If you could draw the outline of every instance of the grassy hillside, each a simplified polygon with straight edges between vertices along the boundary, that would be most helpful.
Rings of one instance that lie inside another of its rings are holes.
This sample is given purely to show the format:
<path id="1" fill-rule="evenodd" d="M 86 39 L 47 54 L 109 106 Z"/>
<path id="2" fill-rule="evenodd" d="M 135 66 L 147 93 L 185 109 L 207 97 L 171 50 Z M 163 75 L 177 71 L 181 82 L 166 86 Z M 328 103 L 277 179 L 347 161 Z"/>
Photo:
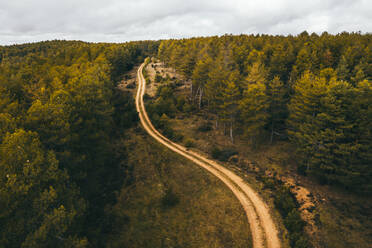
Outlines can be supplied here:
<path id="1" fill-rule="evenodd" d="M 171 152 L 156 143 L 138 127 L 137 132 L 130 136 L 127 148 L 130 155 L 128 159 L 129 166 L 125 185 L 119 193 L 117 204 L 109 210 L 118 224 L 111 237 L 107 247 L 206 247 L 252 247 L 247 219 L 241 206 L 230 190 L 217 179 L 201 168 Z"/>

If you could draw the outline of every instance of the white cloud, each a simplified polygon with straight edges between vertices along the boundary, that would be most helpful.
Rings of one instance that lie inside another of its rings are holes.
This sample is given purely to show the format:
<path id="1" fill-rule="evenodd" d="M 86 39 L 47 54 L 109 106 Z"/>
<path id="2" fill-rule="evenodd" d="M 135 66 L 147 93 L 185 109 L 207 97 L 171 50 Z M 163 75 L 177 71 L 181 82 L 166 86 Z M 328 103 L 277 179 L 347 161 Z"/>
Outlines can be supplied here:
<path id="1" fill-rule="evenodd" d="M 343 31 L 353 31 L 372 32 L 372 2 L 368 0 L 314 0 L 310 1 L 280 0 L 181 0 L 159 0 L 155 1 L 147 0 L 65 0 L 61 1 L 49 0 L 18 0 L 6 1 L 0 1 L 0 44 L 8 44 L 28 42 L 51 39 L 74 39 L 90 41 L 121 42 L 131 40 L 147 39 L 176 38 L 205 35 L 220 35 L 226 33 L 238 34 L 243 33 L 296 34 L 304 30 L 320 33 L 324 31 L 335 33 Z"/>

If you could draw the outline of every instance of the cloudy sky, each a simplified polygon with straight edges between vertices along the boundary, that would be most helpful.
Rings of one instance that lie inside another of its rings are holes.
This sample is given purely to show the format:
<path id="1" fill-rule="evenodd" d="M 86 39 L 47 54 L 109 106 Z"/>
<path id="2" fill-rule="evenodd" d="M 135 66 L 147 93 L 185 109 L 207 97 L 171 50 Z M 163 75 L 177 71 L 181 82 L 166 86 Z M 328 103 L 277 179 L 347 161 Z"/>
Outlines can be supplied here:
<path id="1" fill-rule="evenodd" d="M 372 32 L 372 0 L 367 0 L 0 0 L 0 45 L 56 39 L 79 40 L 98 42 L 120 42 L 133 40 L 175 38 L 229 34 L 253 33 L 284 34 L 297 34 L 303 31 L 322 33 L 324 31 L 331 33 L 336 33 L 344 31 L 353 31 Z"/>

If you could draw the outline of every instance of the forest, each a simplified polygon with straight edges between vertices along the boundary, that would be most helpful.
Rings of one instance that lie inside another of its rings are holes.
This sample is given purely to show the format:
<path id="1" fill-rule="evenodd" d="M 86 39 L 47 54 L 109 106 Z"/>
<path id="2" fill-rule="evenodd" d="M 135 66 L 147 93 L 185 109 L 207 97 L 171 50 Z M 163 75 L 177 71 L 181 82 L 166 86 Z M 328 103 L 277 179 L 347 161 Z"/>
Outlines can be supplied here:
<path id="1" fill-rule="evenodd" d="M 372 195 L 372 35 L 359 33 L 321 34 L 303 32 L 297 36 L 247 35 L 230 35 L 172 40 L 130 42 L 118 44 L 71 41 L 50 41 L 0 47 L 0 247 L 106 247 L 109 237 L 117 235 L 113 230 L 118 230 L 118 221 L 110 210 L 117 202 L 117 193 L 125 184 L 129 174 L 126 132 L 139 124 L 132 94 L 118 90 L 116 86 L 126 73 L 149 57 L 155 57 L 181 74 L 192 86 L 187 98 L 174 98 L 174 82 L 157 74 L 155 80 L 164 82 L 158 89 L 156 102 L 147 107 L 153 122 L 170 138 L 177 141 L 177 134 L 166 128 L 168 118 L 178 111 L 191 114 L 207 114 L 214 117 L 214 127 L 222 129 L 232 145 L 237 137 L 246 139 L 252 147 L 283 141 L 291 143 L 296 149 L 298 172 L 316 178 L 320 183 L 339 187 L 354 194 Z M 209 125 L 200 129 L 211 129 Z"/>
<path id="2" fill-rule="evenodd" d="M 179 102 L 187 102 L 183 111 L 206 112 L 214 117 L 216 128 L 222 128 L 233 144 L 235 136 L 244 137 L 253 147 L 265 143 L 270 144 L 278 140 L 287 140 L 297 147 L 298 171 L 303 174 L 315 176 L 320 183 L 340 186 L 345 189 L 364 194 L 372 194 L 372 81 L 372 34 L 344 33 L 332 35 L 325 32 L 320 35 L 314 33 L 310 35 L 306 31 L 296 36 L 244 35 L 235 36 L 231 35 L 174 40 L 165 40 L 160 43 L 157 57 L 168 66 L 173 68 L 192 84 L 188 99 L 174 99 L 173 105 L 166 100 L 173 85 L 163 86 L 159 93 L 161 100 L 157 100 L 156 107 L 161 106 L 165 108 L 158 116 L 164 113 L 168 115 L 180 108 Z"/>
<path id="3" fill-rule="evenodd" d="M 0 47 L 0 227 L 0 247 L 103 247 L 114 222 L 111 215 L 104 209 L 116 200 L 115 191 L 120 189 L 125 177 L 127 155 L 124 149 L 125 130 L 138 122 L 132 95 L 118 90 L 115 85 L 121 75 L 157 51 L 158 42 L 133 42 L 120 44 L 88 43 L 77 41 L 48 41 L 37 43 Z"/>

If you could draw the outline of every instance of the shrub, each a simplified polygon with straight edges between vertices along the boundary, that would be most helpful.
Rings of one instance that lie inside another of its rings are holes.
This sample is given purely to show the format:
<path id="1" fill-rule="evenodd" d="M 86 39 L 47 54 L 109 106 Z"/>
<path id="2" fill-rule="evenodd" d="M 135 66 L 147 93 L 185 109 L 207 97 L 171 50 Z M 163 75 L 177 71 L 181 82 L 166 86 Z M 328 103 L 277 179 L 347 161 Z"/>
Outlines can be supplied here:
<path id="1" fill-rule="evenodd" d="M 165 131 L 165 130 L 170 129 L 169 121 L 169 117 L 165 114 L 161 114 L 163 115 L 159 118 L 159 127 Z"/>
<path id="2" fill-rule="evenodd" d="M 165 194 L 162 199 L 162 204 L 164 208 L 168 208 L 176 206 L 179 202 L 179 197 L 175 194 L 171 188 L 168 188 L 165 193 Z"/>
<path id="3" fill-rule="evenodd" d="M 187 138 L 184 142 L 186 148 L 187 146 L 187 148 L 194 147 L 195 146 L 194 141 L 191 139 Z"/>
<path id="4" fill-rule="evenodd" d="M 155 82 L 158 83 L 162 82 L 163 80 L 162 76 L 157 72 L 156 73 L 155 78 Z"/>
<path id="5" fill-rule="evenodd" d="M 222 150 L 217 147 L 214 146 L 211 151 L 211 154 L 214 159 L 217 159 L 221 161 L 226 162 L 231 156 L 236 155 L 239 153 L 233 148 L 226 148 L 222 149 Z"/>
<path id="6" fill-rule="evenodd" d="M 152 97 L 146 93 L 145 93 L 143 97 L 144 101 L 146 101 L 152 99 Z"/>
<path id="7" fill-rule="evenodd" d="M 218 147 L 214 146 L 213 148 L 212 146 L 211 152 L 212 158 L 217 159 L 218 159 L 219 156 L 221 151 L 220 150 Z"/>
<path id="8" fill-rule="evenodd" d="M 177 96 L 176 102 L 176 106 L 177 110 L 182 111 L 183 111 L 184 106 L 186 101 L 184 97 L 183 96 L 179 96 L 178 98 Z"/>
<path id="9" fill-rule="evenodd" d="M 173 131 L 173 136 L 171 137 L 174 141 L 179 142 L 183 140 L 184 136 L 182 134 L 178 133 L 177 133 Z"/>
<path id="10" fill-rule="evenodd" d="M 276 207 L 279 211 L 283 217 L 287 217 L 288 213 L 289 213 L 293 210 L 292 209 L 296 208 L 296 204 L 294 199 L 288 188 L 284 187 L 280 188 L 275 196 L 274 203 Z"/>
<path id="11" fill-rule="evenodd" d="M 191 104 L 186 102 L 183 107 L 183 112 L 188 113 L 190 113 L 194 111 L 195 110 L 195 106 Z"/>
<path id="12" fill-rule="evenodd" d="M 175 114 L 177 111 L 176 107 L 173 102 L 172 99 L 166 99 L 162 97 L 160 97 L 154 102 L 153 107 L 153 111 L 157 113 L 160 116 L 164 114 L 165 114 L 168 116 L 173 118 Z"/>
<path id="13" fill-rule="evenodd" d="M 290 246 L 294 248 L 307 248 L 312 246 L 308 240 L 308 238 L 304 231 L 305 222 L 303 221 L 297 208 L 297 206 L 292 194 L 288 188 L 283 186 L 279 189 L 278 189 L 274 196 L 274 203 L 276 207 L 282 215 L 284 224 L 289 234 Z"/>
<path id="14" fill-rule="evenodd" d="M 135 83 L 131 83 L 127 85 L 126 88 L 128 89 L 132 89 L 136 88 L 136 87 Z"/>
<path id="15" fill-rule="evenodd" d="M 284 224 L 290 233 L 291 232 L 295 232 L 303 229 L 305 224 L 300 215 L 297 209 L 292 209 L 291 212 L 289 212 L 287 216 L 284 220 Z"/>
<path id="16" fill-rule="evenodd" d="M 207 132 L 212 130 L 212 124 L 209 122 L 203 122 L 197 129 L 197 131 L 202 132 Z"/>
<path id="17" fill-rule="evenodd" d="M 163 99 L 173 98 L 173 91 L 171 87 L 165 86 L 163 87 L 158 87 L 160 88 L 158 94 L 159 96 L 165 98 Z"/>

